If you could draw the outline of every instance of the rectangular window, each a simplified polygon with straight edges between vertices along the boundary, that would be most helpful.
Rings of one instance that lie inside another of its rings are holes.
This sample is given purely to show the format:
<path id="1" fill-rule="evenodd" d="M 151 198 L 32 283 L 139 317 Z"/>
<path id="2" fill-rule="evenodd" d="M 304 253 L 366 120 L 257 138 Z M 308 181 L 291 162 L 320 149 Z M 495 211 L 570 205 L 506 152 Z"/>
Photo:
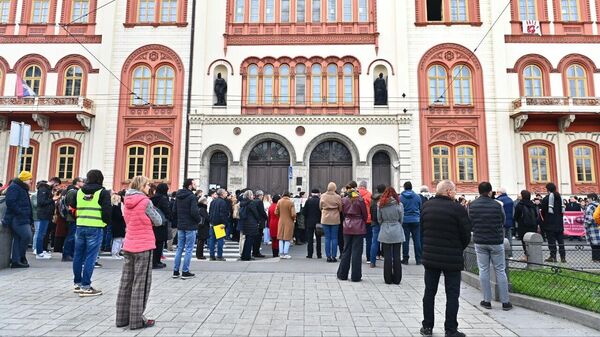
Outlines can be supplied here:
<path id="1" fill-rule="evenodd" d="M 290 21 L 290 0 L 281 0 L 281 21 L 282 23 L 286 23 Z"/>
<path id="2" fill-rule="evenodd" d="M 129 148 L 128 153 L 127 179 L 132 180 L 135 176 L 144 175 L 145 157 L 145 148 L 140 146 L 134 146 Z"/>
<path id="3" fill-rule="evenodd" d="M 320 76 L 313 76 L 312 79 L 312 102 L 317 104 L 321 102 L 322 98 L 322 94 L 321 85 L 322 77 Z"/>
<path id="4" fill-rule="evenodd" d="M 274 18 L 274 0 L 265 0 L 265 22 L 269 23 L 273 23 L 275 21 Z"/>
<path id="5" fill-rule="evenodd" d="M 139 4 L 138 21 L 138 22 L 143 23 L 154 22 L 155 18 L 155 0 L 140 0 Z"/>
<path id="6" fill-rule="evenodd" d="M 56 176 L 62 180 L 60 181 L 71 180 L 74 178 L 74 174 L 76 154 L 76 149 L 74 146 L 67 145 L 58 147 L 58 154 L 56 172 Z"/>
<path id="7" fill-rule="evenodd" d="M 250 77 L 249 80 L 249 84 L 248 103 L 251 104 L 257 104 L 257 77 Z"/>
<path id="8" fill-rule="evenodd" d="M 33 168 L 34 150 L 33 146 L 31 146 L 27 148 L 21 148 L 21 153 L 20 166 L 16 167 L 15 168 L 15 175 L 19 174 L 20 171 L 26 171 L 33 172 Z"/>
<path id="9" fill-rule="evenodd" d="M 169 148 L 165 146 L 157 146 L 152 149 L 152 174 L 151 176 L 153 180 L 164 180 L 168 179 L 169 165 Z"/>
<path id="10" fill-rule="evenodd" d="M 48 22 L 49 12 L 49 0 L 34 0 L 33 3 L 32 15 L 32 19 L 31 22 L 34 23 L 43 24 Z"/>
<path id="11" fill-rule="evenodd" d="M 312 22 L 316 23 L 321 22 L 321 0 L 312 0 Z"/>
<path id="12" fill-rule="evenodd" d="M 244 4 L 245 0 L 236 0 L 235 7 L 235 21 L 236 23 L 240 23 L 244 22 Z"/>
<path id="13" fill-rule="evenodd" d="M 258 23 L 259 21 L 259 0 L 250 0 L 250 22 L 253 23 Z"/>
<path id="14" fill-rule="evenodd" d="M 449 147 L 445 146 L 433 146 L 432 151 L 433 177 L 434 181 L 439 181 L 449 179 L 450 175 L 450 168 L 449 164 L 450 158 L 450 153 Z"/>
<path id="15" fill-rule="evenodd" d="M 562 21 L 569 22 L 575 22 L 579 21 L 579 11 L 578 4 L 579 0 L 561 0 Z"/>
<path id="16" fill-rule="evenodd" d="M 305 12 L 306 10 L 305 5 L 305 1 L 307 0 L 297 0 L 296 2 L 297 6 L 296 13 L 296 22 L 300 23 L 304 23 L 305 21 L 305 17 L 306 13 Z"/>
<path id="17" fill-rule="evenodd" d="M 359 0 L 359 14 L 358 12 L 360 22 L 368 22 L 368 0 Z"/>
<path id="18" fill-rule="evenodd" d="M 577 146 L 573 148 L 573 156 L 575 164 L 576 172 L 576 183 L 595 183 L 594 170 L 594 160 L 593 149 L 588 146 Z"/>
<path id="19" fill-rule="evenodd" d="M 353 88 L 352 77 L 350 76 L 344 76 L 344 103 L 352 103 L 353 101 Z"/>
<path id="20" fill-rule="evenodd" d="M 7 23 L 9 22 L 9 14 L 10 10 L 11 0 L 0 0 L 0 24 Z"/>
<path id="21" fill-rule="evenodd" d="M 327 16 L 328 22 L 336 22 L 337 20 L 337 0 L 328 0 L 327 3 Z"/>
<path id="22" fill-rule="evenodd" d="M 442 21 L 443 17 L 442 12 L 443 14 L 443 10 L 442 8 L 443 4 L 443 0 L 427 0 L 427 21 L 431 21 L 435 22 L 438 21 Z"/>
<path id="23" fill-rule="evenodd" d="M 162 0 L 161 7 L 161 22 L 176 22 L 177 20 L 177 0 Z"/>
<path id="24" fill-rule="evenodd" d="M 305 104 L 306 96 L 306 78 L 303 74 L 302 76 L 297 76 L 296 79 L 296 104 L 304 105 Z"/>
<path id="25" fill-rule="evenodd" d="M 353 0 L 343 0 L 343 18 L 344 22 L 352 22 L 353 20 L 353 11 L 352 4 Z"/>
<path id="26" fill-rule="evenodd" d="M 521 21 L 530 20 L 537 20 L 536 9 L 536 0 L 519 0 L 519 11 L 520 19 Z"/>
<path id="27" fill-rule="evenodd" d="M 549 151 L 547 147 L 543 146 L 531 146 L 528 150 L 529 157 L 530 171 L 530 179 L 531 183 L 544 183 L 549 181 L 550 174 L 548 165 L 549 159 Z"/>
<path id="28" fill-rule="evenodd" d="M 81 23 L 86 23 L 88 22 L 89 2 L 88 0 L 74 0 L 72 7 L 71 20 L 72 22 Z"/>
<path id="29" fill-rule="evenodd" d="M 467 0 L 451 0 L 451 5 L 450 9 L 451 13 L 451 20 L 454 22 L 463 22 L 467 21 Z"/>
<path id="30" fill-rule="evenodd" d="M 327 77 L 328 89 L 328 102 L 329 104 L 333 104 L 337 103 L 337 76 L 333 75 L 334 76 L 329 76 Z"/>

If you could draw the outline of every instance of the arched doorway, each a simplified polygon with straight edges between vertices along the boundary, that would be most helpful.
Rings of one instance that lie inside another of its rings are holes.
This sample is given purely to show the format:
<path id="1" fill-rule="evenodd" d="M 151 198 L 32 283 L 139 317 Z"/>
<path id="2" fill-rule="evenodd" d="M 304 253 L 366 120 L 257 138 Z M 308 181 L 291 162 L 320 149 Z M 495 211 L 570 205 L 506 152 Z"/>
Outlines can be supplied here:
<path id="1" fill-rule="evenodd" d="M 345 145 L 337 141 L 330 140 L 320 143 L 312 152 L 310 156 L 310 189 L 317 188 L 322 192 L 326 191 L 328 183 L 332 181 L 336 183 L 338 190 L 351 180 L 353 175 L 353 168 L 352 155 Z"/>
<path id="2" fill-rule="evenodd" d="M 379 151 L 373 156 L 372 163 L 372 187 L 374 191 L 379 184 L 383 184 L 386 186 L 391 186 L 391 161 L 389 156 L 387 152 L 383 151 Z"/>
<path id="3" fill-rule="evenodd" d="M 220 151 L 215 151 L 212 155 L 210 159 L 209 185 L 209 186 L 214 188 L 215 184 L 217 188 L 227 187 L 228 175 L 228 159 L 226 154 Z"/>
<path id="4" fill-rule="evenodd" d="M 289 182 L 288 179 L 288 168 L 290 164 L 290 156 L 288 150 L 281 144 L 275 141 L 270 140 L 258 144 L 251 150 L 248 159 L 248 188 L 254 191 L 259 189 L 271 194 L 279 194 L 288 191 Z"/>

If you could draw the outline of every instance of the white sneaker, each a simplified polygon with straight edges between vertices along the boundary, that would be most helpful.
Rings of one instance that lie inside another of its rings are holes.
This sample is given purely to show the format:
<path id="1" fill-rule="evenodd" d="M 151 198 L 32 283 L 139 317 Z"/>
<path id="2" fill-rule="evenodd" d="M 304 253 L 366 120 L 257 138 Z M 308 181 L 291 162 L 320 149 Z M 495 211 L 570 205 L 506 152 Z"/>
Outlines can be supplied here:
<path id="1" fill-rule="evenodd" d="M 47 255 L 44 251 L 42 254 L 38 254 L 36 255 L 36 259 L 51 259 L 51 256 Z"/>
<path id="2" fill-rule="evenodd" d="M 124 257 L 119 255 L 112 255 L 112 258 L 115 259 L 121 260 L 125 258 Z"/>

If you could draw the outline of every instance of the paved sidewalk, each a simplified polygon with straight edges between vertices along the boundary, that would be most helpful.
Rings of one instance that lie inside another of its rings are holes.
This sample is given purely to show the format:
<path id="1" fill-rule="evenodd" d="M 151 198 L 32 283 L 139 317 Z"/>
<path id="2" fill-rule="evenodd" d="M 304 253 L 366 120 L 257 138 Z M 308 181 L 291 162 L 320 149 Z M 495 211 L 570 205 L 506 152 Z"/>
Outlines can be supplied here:
<path id="1" fill-rule="evenodd" d="M 94 271 L 93 285 L 105 291 L 103 296 L 92 298 L 80 298 L 72 293 L 72 277 L 69 264 L 59 262 L 59 254 L 51 261 L 37 261 L 30 258 L 32 267 L 25 270 L 0 270 L 0 336 L 310 336 L 417 336 L 422 317 L 422 294 L 424 290 L 421 267 L 412 265 L 404 268 L 404 277 L 400 286 L 384 285 L 381 268 L 371 269 L 365 263 L 363 270 L 363 282 L 338 281 L 335 276 L 336 264 L 329 264 L 322 260 L 309 260 L 303 257 L 304 246 L 295 248 L 294 258 L 290 260 L 269 259 L 250 263 L 238 262 L 193 262 L 191 270 L 197 273 L 197 278 L 189 280 L 171 279 L 171 269 L 154 271 L 147 317 L 157 319 L 156 327 L 143 330 L 131 331 L 114 326 L 116 297 L 120 276 L 121 261 L 103 260 L 105 267 Z M 488 311 L 477 306 L 480 299 L 479 292 L 463 283 L 459 316 L 459 328 L 470 336 L 599 336 L 600 332 L 568 321 L 519 308 L 506 312 L 499 310 L 500 304 L 496 302 L 494 310 Z M 435 336 L 443 336 L 443 285 L 439 290 Z"/>

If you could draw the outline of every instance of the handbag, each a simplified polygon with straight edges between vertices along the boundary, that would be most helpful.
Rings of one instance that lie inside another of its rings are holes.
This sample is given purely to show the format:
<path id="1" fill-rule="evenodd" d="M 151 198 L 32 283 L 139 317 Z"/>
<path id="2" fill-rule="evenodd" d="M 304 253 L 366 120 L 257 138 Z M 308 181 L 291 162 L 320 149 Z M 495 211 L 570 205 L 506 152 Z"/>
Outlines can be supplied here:
<path id="1" fill-rule="evenodd" d="M 154 227 L 159 227 L 165 225 L 167 221 L 167 219 L 164 213 L 159 208 L 155 208 L 156 212 L 157 211 L 161 218 L 161 223 L 159 225 L 153 224 Z"/>
<path id="2" fill-rule="evenodd" d="M 324 236 L 324 234 L 323 225 L 321 223 L 317 223 L 316 226 L 316 227 L 315 231 L 316 235 L 320 236 Z"/>

